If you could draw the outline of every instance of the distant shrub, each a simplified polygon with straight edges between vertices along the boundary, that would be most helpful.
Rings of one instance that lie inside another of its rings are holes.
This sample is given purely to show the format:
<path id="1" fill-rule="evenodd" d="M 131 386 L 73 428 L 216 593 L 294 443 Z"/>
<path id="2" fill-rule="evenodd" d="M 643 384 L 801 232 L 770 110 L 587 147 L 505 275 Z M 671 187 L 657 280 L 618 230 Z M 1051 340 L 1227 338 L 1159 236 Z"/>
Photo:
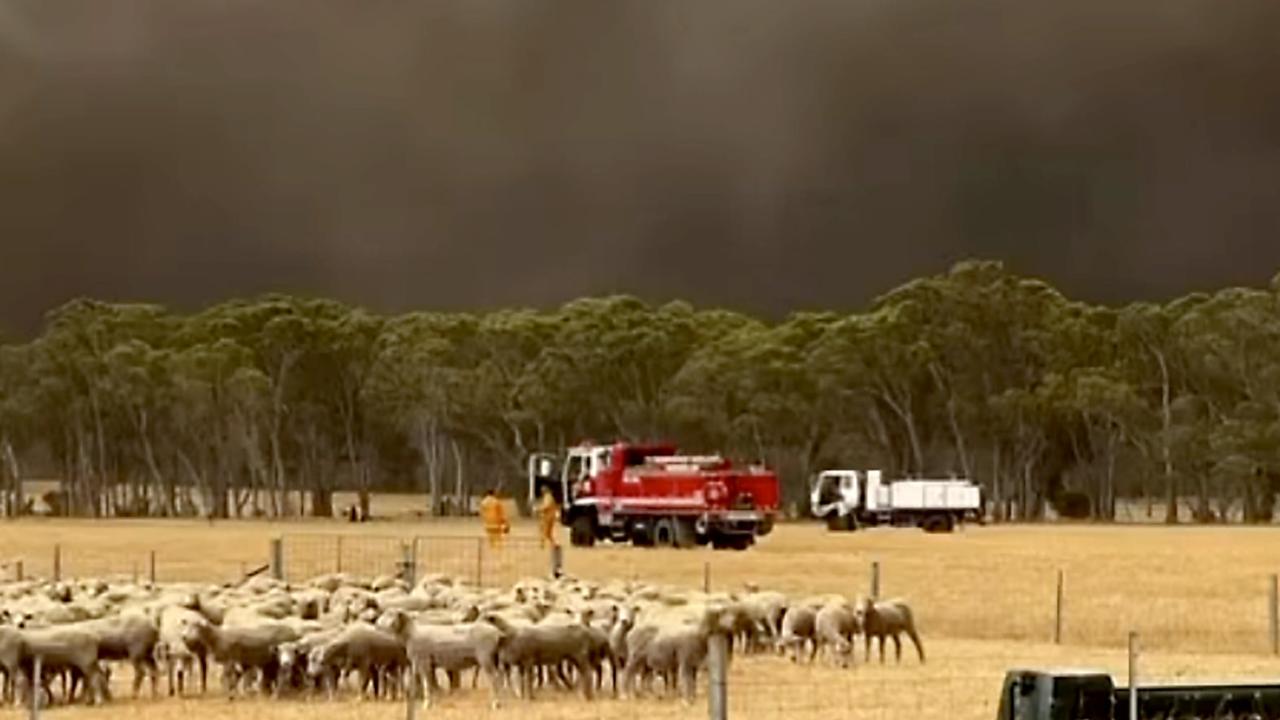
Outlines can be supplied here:
<path id="1" fill-rule="evenodd" d="M 1087 494 L 1077 491 L 1065 491 L 1058 496 L 1054 504 L 1055 510 L 1060 517 L 1070 519 L 1086 519 L 1090 517 L 1092 508 L 1090 499 Z"/>

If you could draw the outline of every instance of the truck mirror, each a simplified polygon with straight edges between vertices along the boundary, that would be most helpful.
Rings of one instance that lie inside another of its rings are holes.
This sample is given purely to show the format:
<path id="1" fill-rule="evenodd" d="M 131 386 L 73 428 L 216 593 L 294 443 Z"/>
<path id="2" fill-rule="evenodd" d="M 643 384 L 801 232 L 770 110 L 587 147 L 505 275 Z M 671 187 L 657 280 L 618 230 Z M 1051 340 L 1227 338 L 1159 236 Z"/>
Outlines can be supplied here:
<path id="1" fill-rule="evenodd" d="M 542 458 L 539 464 L 539 475 L 543 477 L 548 477 L 552 475 L 553 468 L 551 459 L 546 458 Z"/>

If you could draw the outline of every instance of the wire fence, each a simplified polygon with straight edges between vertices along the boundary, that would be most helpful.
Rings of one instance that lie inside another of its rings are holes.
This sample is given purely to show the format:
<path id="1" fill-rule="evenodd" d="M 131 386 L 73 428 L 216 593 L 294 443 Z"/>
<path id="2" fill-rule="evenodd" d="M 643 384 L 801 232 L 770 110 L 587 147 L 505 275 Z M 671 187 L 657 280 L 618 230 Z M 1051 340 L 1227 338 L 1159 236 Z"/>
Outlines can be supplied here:
<path id="1" fill-rule="evenodd" d="M 551 554 L 532 538 L 502 538 L 500 542 L 492 543 L 488 539 L 454 536 L 414 536 L 410 537 L 332 534 L 289 534 L 282 537 L 281 578 L 291 582 L 301 582 L 330 573 L 345 573 L 360 577 L 394 576 L 413 581 L 430 575 L 439 574 L 479 587 L 500 587 L 513 584 L 523 577 L 544 577 L 550 573 Z"/>
<path id="2" fill-rule="evenodd" d="M 280 557 L 273 560 L 274 544 L 263 548 L 259 554 L 244 554 L 240 560 L 210 562 L 189 547 L 105 552 L 100 548 L 72 543 L 53 543 L 43 552 L 16 557 L 0 557 L 0 582 L 31 580 L 57 581 L 92 578 L 131 583 L 233 583 L 253 575 L 276 573 L 283 580 L 298 584 L 324 574 L 341 573 L 368 579 L 384 576 L 418 579 L 438 573 L 473 586 L 490 588 L 510 585 L 525 577 L 547 577 L 552 571 L 552 554 L 532 537 L 509 537 L 496 544 L 482 538 L 459 536 L 409 536 L 323 533 L 294 533 L 279 537 Z M 280 564 L 277 572 L 272 562 Z"/>
<path id="3" fill-rule="evenodd" d="M 1280 655 L 1280 583 L 1275 573 L 1234 569 L 1228 561 L 1213 569 L 1172 566 L 1133 567 L 1058 563 L 1049 555 L 996 563 L 980 554 L 941 562 L 927 554 L 880 552 L 837 556 L 824 552 L 788 552 L 784 561 L 761 563 L 752 552 L 720 552 L 707 549 L 672 551 L 599 545 L 591 549 L 573 548 L 565 561 L 570 573 L 601 582 L 662 585 L 675 589 L 744 593 L 753 587 L 781 592 L 797 600 L 838 594 L 855 601 L 863 598 L 900 599 L 908 603 L 924 634 L 959 639 L 1030 642 L 1069 646 L 1118 647 L 1131 629 L 1139 632 L 1152 650 Z"/>
<path id="4" fill-rule="evenodd" d="M 0 559 L 0 581 L 44 580 L 51 581 L 96 578 L 110 581 L 140 583 L 217 583 L 234 582 L 248 575 L 263 572 L 266 567 L 266 555 L 233 561 L 210 562 L 185 548 L 161 547 L 144 551 L 103 552 L 100 548 L 71 543 L 55 543 L 44 552 Z"/>

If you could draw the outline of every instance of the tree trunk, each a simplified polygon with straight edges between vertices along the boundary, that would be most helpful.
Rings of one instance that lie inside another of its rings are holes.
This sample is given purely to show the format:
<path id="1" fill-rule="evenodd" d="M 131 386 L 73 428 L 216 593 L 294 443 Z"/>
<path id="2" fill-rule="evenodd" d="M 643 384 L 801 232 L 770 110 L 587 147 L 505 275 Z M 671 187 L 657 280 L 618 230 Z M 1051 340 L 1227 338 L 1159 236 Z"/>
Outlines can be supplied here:
<path id="1" fill-rule="evenodd" d="M 1196 521 L 1200 523 L 1208 523 L 1213 521 L 1213 510 L 1211 504 L 1211 492 L 1208 477 L 1206 473 L 1202 471 L 1197 473 L 1197 481 L 1198 493 L 1196 513 Z"/>
<path id="2" fill-rule="evenodd" d="M 359 484 L 358 499 L 361 517 L 366 519 L 371 517 L 371 493 L 373 470 L 372 464 L 370 460 L 362 459 L 359 463 Z"/>
<path id="3" fill-rule="evenodd" d="M 1274 521 L 1275 502 L 1276 498 L 1271 474 L 1263 469 L 1260 477 L 1256 478 L 1258 484 L 1256 491 L 1258 497 L 1257 504 L 1258 522 L 1268 524 Z"/>
<path id="4" fill-rule="evenodd" d="M 1151 471 L 1144 462 L 1144 467 L 1142 471 L 1141 490 L 1143 496 L 1142 500 L 1145 505 L 1145 516 L 1149 520 L 1154 517 L 1155 494 L 1152 487 L 1153 482 Z"/>
<path id="5" fill-rule="evenodd" d="M 801 485 L 799 494 L 802 500 L 808 498 L 808 484 L 817 471 L 816 467 L 821 450 L 827 438 L 827 432 L 818 427 L 815 425 L 811 429 L 805 449 L 800 458 L 801 464 L 799 475 Z"/>
<path id="6" fill-rule="evenodd" d="M 896 467 L 897 462 L 893 440 L 890 436 L 882 415 L 876 403 L 872 401 L 867 403 L 868 407 L 867 413 L 874 431 L 874 437 L 883 450 L 884 458 L 887 464 L 886 471 L 892 476 L 900 475 L 900 467 Z"/>
<path id="7" fill-rule="evenodd" d="M 456 438 L 450 438 L 451 449 L 454 459 L 455 481 L 455 506 L 459 515 L 465 515 L 469 513 L 470 507 L 465 480 L 464 460 L 462 450 Z"/>
<path id="8" fill-rule="evenodd" d="M 998 523 L 1007 521 L 1007 514 L 1004 502 L 1003 482 L 1001 474 L 1001 449 L 998 441 L 993 439 L 992 446 L 991 474 L 992 508 L 993 520 Z"/>
<path id="9" fill-rule="evenodd" d="M 259 432 L 252 419 L 240 412 L 238 421 L 240 439 L 250 480 L 249 485 L 251 489 L 249 498 L 254 514 L 259 514 L 261 510 L 261 494 L 271 495 L 271 470 L 262 456 L 262 452 Z"/>
<path id="10" fill-rule="evenodd" d="M 103 503 L 101 501 L 105 495 L 102 491 L 107 482 L 106 459 L 106 444 L 104 423 L 102 417 L 100 405 L 97 393 L 90 391 L 90 396 L 93 418 L 96 465 L 95 472 L 96 476 L 95 485 L 97 489 L 94 505 L 94 517 L 102 517 L 104 513 Z"/>
<path id="11" fill-rule="evenodd" d="M 1106 512 L 1105 519 L 1109 522 L 1114 522 L 1116 518 L 1116 504 L 1115 471 L 1117 453 L 1116 448 L 1116 433 L 1112 430 L 1108 435 L 1108 441 L 1105 491 L 1105 506 Z"/>
<path id="12" fill-rule="evenodd" d="M 269 511 L 273 517 L 281 517 L 282 509 L 280 502 L 280 495 L 283 491 L 285 486 L 285 476 L 279 428 L 273 427 L 269 439 L 271 453 L 272 471 L 270 486 L 267 491 Z"/>
<path id="13" fill-rule="evenodd" d="M 948 390 L 942 378 L 942 374 L 935 364 L 930 364 L 930 370 L 939 391 L 947 396 L 946 407 L 949 426 L 952 434 L 956 452 L 964 478 L 972 480 L 973 475 L 966 441 L 958 420 L 957 405 L 957 400 L 953 391 Z"/>
<path id="14" fill-rule="evenodd" d="M 1254 491 L 1256 473 L 1242 480 L 1241 487 L 1242 509 L 1242 521 L 1246 524 L 1253 524 L 1259 521 Z"/>
<path id="15" fill-rule="evenodd" d="M 369 489 L 363 482 L 357 493 L 360 518 L 370 518 L 371 506 L 371 501 Z"/>
<path id="16" fill-rule="evenodd" d="M 911 470 L 916 473 L 921 473 L 925 472 L 923 452 L 911 407 L 911 399 L 909 395 L 903 399 L 901 403 L 895 400 L 889 392 L 882 389 L 880 393 L 881 398 L 899 418 L 904 427 L 906 433 L 911 454 L 912 466 Z"/>
<path id="17" fill-rule="evenodd" d="M 1168 524 L 1177 524 L 1179 520 L 1178 495 L 1178 484 L 1176 475 L 1170 473 L 1170 466 L 1166 461 L 1165 468 L 1166 498 L 1166 518 L 1165 522 Z"/>
<path id="18" fill-rule="evenodd" d="M 83 505 L 78 509 L 78 514 L 86 514 L 92 517 L 100 517 L 102 508 L 101 497 L 101 478 L 93 468 L 92 452 L 90 446 L 92 442 L 87 433 L 82 430 L 79 434 L 78 451 L 80 484 L 84 490 Z"/>
<path id="19" fill-rule="evenodd" d="M 23 474 L 15 451 L 11 442 L 6 438 L 3 442 L 4 461 L 12 484 L 9 494 L 9 512 L 11 516 L 20 516 L 25 514 L 25 501 L 23 485 Z"/>
<path id="20" fill-rule="evenodd" d="M 239 515 L 247 499 L 252 515 L 256 517 L 261 515 L 262 511 L 262 494 L 270 492 L 268 483 L 259 481 L 260 474 L 251 471 L 249 476 L 248 491 L 243 497 L 237 495 L 236 508 L 237 515 Z"/>
<path id="21" fill-rule="evenodd" d="M 163 486 L 164 480 L 156 459 L 153 446 L 150 440 L 148 417 L 145 412 L 140 412 L 137 421 L 138 431 L 142 441 L 144 460 L 152 482 L 158 487 Z"/>
<path id="22" fill-rule="evenodd" d="M 429 422 L 422 418 L 418 419 L 418 446 L 427 479 L 427 489 L 429 497 L 429 514 L 434 517 L 442 515 L 443 501 L 441 490 L 441 481 L 439 443 L 434 420 Z"/>
<path id="23" fill-rule="evenodd" d="M 1163 353 L 1157 350 L 1152 350 L 1160 369 L 1162 397 L 1162 420 L 1161 449 L 1164 477 L 1167 495 L 1166 524 L 1177 524 L 1179 520 L 1177 481 L 1173 470 L 1172 455 L 1170 446 L 1172 421 L 1171 398 L 1171 386 L 1167 362 Z"/>
<path id="24" fill-rule="evenodd" d="M 177 517 L 179 513 L 178 508 L 178 487 L 174 453 L 171 451 L 167 457 L 168 461 L 167 464 L 169 470 L 165 478 L 165 484 L 163 489 L 164 507 L 164 514 L 168 517 Z"/>
<path id="25" fill-rule="evenodd" d="M 334 516 L 333 499 L 333 491 L 329 486 L 315 488 L 311 494 L 311 513 L 313 517 L 320 518 L 330 518 Z"/>
<path id="26" fill-rule="evenodd" d="M 1031 467 L 1031 461 L 1027 460 L 1022 465 L 1020 479 L 1018 521 L 1024 523 L 1028 521 L 1032 515 Z"/>
<path id="27" fill-rule="evenodd" d="M 323 452 L 323 448 L 329 447 L 327 443 L 322 445 L 319 439 L 319 433 L 313 424 L 309 433 L 307 450 L 303 455 L 309 462 L 307 477 L 311 478 L 311 513 L 314 518 L 334 517 L 333 499 L 334 495 L 336 470 L 331 452 Z"/>

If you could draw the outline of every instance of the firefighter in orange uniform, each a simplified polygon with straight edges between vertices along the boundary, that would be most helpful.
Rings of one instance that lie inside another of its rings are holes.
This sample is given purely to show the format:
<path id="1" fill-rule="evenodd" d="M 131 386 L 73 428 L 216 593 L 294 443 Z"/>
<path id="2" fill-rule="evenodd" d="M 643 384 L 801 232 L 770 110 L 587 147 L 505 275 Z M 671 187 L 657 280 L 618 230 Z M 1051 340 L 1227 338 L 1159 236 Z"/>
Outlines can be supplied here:
<path id="1" fill-rule="evenodd" d="M 555 537 L 555 527 L 560 515 L 560 508 L 549 488 L 544 488 L 537 511 L 540 524 L 540 547 L 557 547 L 558 544 Z"/>
<path id="2" fill-rule="evenodd" d="M 510 528 L 502 502 L 498 499 L 494 490 L 489 489 L 480 504 L 480 515 L 489 543 L 490 548 L 495 549 L 501 548 L 504 535 L 508 533 Z"/>

